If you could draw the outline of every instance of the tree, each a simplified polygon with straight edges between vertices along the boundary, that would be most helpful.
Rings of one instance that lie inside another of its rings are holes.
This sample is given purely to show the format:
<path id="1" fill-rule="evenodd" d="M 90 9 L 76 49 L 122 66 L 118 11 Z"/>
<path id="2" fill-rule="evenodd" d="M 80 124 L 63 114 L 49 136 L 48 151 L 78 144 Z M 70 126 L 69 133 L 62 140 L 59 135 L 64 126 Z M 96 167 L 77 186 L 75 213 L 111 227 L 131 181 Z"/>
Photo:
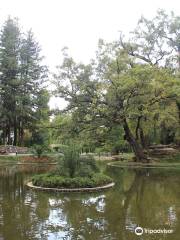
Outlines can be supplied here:
<path id="1" fill-rule="evenodd" d="M 9 19 L 6 21 L 1 34 L 0 53 L 0 60 L 1 82 L 1 89 L 2 111 L 2 122 L 1 124 L 3 128 L 3 141 L 4 143 L 7 136 L 9 145 L 12 142 L 11 137 L 11 128 L 14 127 L 14 131 L 15 141 L 16 141 L 17 132 L 16 131 L 16 123 L 17 119 L 16 108 L 18 104 L 19 100 L 18 95 L 20 88 L 21 83 L 18 77 L 19 75 L 19 67 L 18 63 L 19 59 L 20 43 L 20 32 L 16 18 L 15 20 Z"/>
<path id="2" fill-rule="evenodd" d="M 88 131 L 94 128 L 106 127 L 111 128 L 115 125 L 119 125 L 123 127 L 124 131 L 124 139 L 128 141 L 136 157 L 136 161 L 149 161 L 143 150 L 146 145 L 144 135 L 143 122 L 149 123 L 157 112 L 161 115 L 165 115 L 167 110 L 165 106 L 172 106 L 178 96 L 177 90 L 178 84 L 175 73 L 171 68 L 164 68 L 156 63 L 158 58 L 155 55 L 156 62 L 144 59 L 138 54 L 129 54 L 129 44 L 121 43 L 122 47 L 117 42 L 106 44 L 101 40 L 99 46 L 96 60 L 90 65 L 76 64 L 71 58 L 66 55 L 62 66 L 58 68 L 59 72 L 55 77 L 57 82 L 57 93 L 66 100 L 69 104 L 66 110 L 71 112 L 73 119 L 80 129 L 86 128 Z M 138 61 L 138 59 L 144 60 L 144 63 Z M 142 44 L 141 48 L 146 47 Z M 152 49 L 157 47 L 153 45 Z"/>
<path id="3" fill-rule="evenodd" d="M 165 67 L 169 67 L 174 69 L 178 69 L 180 65 L 179 64 L 180 34 L 180 16 L 175 16 L 172 11 L 169 16 L 165 11 L 161 9 L 157 11 L 157 15 L 151 20 L 147 19 L 143 16 L 141 17 L 135 30 L 131 32 L 129 40 L 124 40 L 122 32 L 120 35 L 120 41 L 116 43 L 127 52 L 131 56 L 137 60 L 138 58 L 142 62 L 152 65 L 156 65 Z"/>
<path id="4" fill-rule="evenodd" d="M 47 67 L 42 64 L 42 58 L 40 55 L 41 50 L 38 43 L 35 40 L 32 31 L 30 31 L 26 34 L 21 33 L 17 20 L 9 18 L 5 23 L 1 34 L 0 45 L 0 62 L 1 80 L 0 84 L 1 88 L 1 106 L 2 110 L 1 121 L 1 125 L 3 140 L 3 144 L 7 143 L 17 145 L 24 145 L 24 129 L 34 129 L 35 124 L 40 120 L 40 115 L 37 117 L 41 104 L 39 104 L 40 100 L 45 93 L 45 83 L 47 76 Z M 46 100 L 44 104 L 48 104 Z"/>
<path id="5" fill-rule="evenodd" d="M 116 43 L 122 49 L 134 60 L 143 64 L 148 64 L 152 66 L 156 66 L 171 69 L 173 75 L 175 75 L 179 80 L 180 68 L 180 17 L 175 15 L 174 13 L 168 14 L 163 10 L 158 10 L 157 15 L 151 20 L 141 17 L 135 30 L 131 34 L 130 40 L 125 40 L 122 34 L 120 36 L 120 41 Z M 177 92 L 175 101 L 177 106 L 179 118 L 179 129 L 180 127 L 180 96 L 178 92 Z M 163 123 L 163 128 L 166 133 L 168 130 Z M 177 128 L 172 135 L 177 135 Z"/>
<path id="6" fill-rule="evenodd" d="M 47 67 L 44 65 L 42 65 L 42 61 L 43 57 L 40 56 L 41 49 L 40 49 L 39 45 L 35 40 L 32 31 L 30 30 L 22 41 L 21 47 L 20 58 L 20 67 L 21 75 L 20 77 L 23 83 L 21 90 L 21 107 L 19 110 L 19 123 L 20 141 L 22 144 L 23 140 L 24 129 L 27 128 L 33 130 L 36 124 L 40 122 L 43 117 L 46 122 L 47 120 L 48 113 L 49 107 L 48 109 L 49 94 L 45 87 L 45 83 L 47 76 Z"/>

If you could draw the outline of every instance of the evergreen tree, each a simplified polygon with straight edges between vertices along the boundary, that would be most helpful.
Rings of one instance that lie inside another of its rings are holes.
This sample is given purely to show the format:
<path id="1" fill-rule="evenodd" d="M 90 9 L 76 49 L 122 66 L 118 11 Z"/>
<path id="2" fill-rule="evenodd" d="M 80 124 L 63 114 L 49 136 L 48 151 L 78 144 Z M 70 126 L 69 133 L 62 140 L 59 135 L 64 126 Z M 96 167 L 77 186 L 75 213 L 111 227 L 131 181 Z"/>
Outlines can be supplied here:
<path id="1" fill-rule="evenodd" d="M 3 29 L 1 33 L 0 44 L 0 59 L 1 81 L 1 95 L 2 107 L 1 124 L 3 128 L 3 143 L 5 143 L 7 137 L 7 143 L 10 144 L 12 143 L 12 139 L 11 134 L 14 129 L 14 140 L 16 145 L 17 135 L 17 127 L 16 129 L 17 121 L 17 114 L 16 110 L 19 103 L 18 95 L 21 83 L 19 77 L 19 64 L 20 42 L 20 32 L 16 18 L 15 20 L 8 18 L 4 25 Z"/>
<path id="2" fill-rule="evenodd" d="M 39 102 L 45 92 L 43 92 L 45 88 L 45 81 L 47 78 L 47 67 L 42 64 L 42 58 L 40 55 L 41 50 L 38 43 L 35 40 L 31 30 L 26 34 L 21 33 L 16 19 L 8 18 L 3 27 L 0 40 L 0 66 L 1 76 L 0 80 L 1 92 L 0 91 L 1 99 L 1 125 L 2 143 L 5 144 L 23 145 L 24 131 L 26 129 L 32 130 L 40 119 L 40 114 L 37 119 L 37 112 L 41 106 Z"/>
<path id="3" fill-rule="evenodd" d="M 21 104 L 19 110 L 19 132 L 20 134 L 19 139 L 21 144 L 23 141 L 23 133 L 25 128 L 34 129 L 34 125 L 40 120 L 37 116 L 36 112 L 38 111 L 41 106 L 40 102 L 42 101 L 42 97 L 46 90 L 42 90 L 45 88 L 44 82 L 45 83 L 47 76 L 47 67 L 41 64 L 43 58 L 40 55 L 41 50 L 38 43 L 35 40 L 32 31 L 30 30 L 22 41 L 20 55 L 20 77 L 23 84 L 21 90 Z M 43 103 L 47 105 L 47 100 Z"/>

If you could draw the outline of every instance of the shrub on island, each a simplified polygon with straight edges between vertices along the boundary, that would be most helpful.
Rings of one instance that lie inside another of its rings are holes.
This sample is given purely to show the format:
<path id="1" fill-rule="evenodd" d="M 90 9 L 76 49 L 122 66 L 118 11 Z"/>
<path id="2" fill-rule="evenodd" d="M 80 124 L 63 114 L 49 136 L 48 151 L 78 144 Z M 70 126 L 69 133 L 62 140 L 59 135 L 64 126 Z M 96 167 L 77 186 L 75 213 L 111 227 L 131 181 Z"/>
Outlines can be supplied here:
<path id="1" fill-rule="evenodd" d="M 93 157 L 89 155 L 84 156 L 80 155 L 78 148 L 73 145 L 66 149 L 63 154 L 63 157 L 60 157 L 57 169 L 53 172 L 43 174 L 35 175 L 32 179 L 33 185 L 42 187 L 55 188 L 92 188 L 102 186 L 114 182 L 111 178 L 100 172 L 100 170 L 97 165 Z"/>
<path id="2" fill-rule="evenodd" d="M 112 183 L 113 180 L 108 176 L 105 175 L 101 173 L 97 173 L 93 175 L 90 177 L 75 177 L 73 178 L 56 175 L 47 173 L 48 174 L 44 174 L 36 175 L 32 178 L 32 181 L 33 185 L 42 187 L 57 188 L 89 188 L 101 186 L 105 185 L 109 183 Z"/>

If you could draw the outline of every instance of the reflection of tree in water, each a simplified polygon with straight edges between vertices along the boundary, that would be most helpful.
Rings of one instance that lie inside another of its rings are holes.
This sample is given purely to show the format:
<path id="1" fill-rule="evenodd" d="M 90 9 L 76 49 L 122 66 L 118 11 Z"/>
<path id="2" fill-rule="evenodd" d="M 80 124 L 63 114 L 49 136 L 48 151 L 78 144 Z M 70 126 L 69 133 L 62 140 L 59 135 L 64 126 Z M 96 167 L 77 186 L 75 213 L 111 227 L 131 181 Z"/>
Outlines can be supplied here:
<path id="1" fill-rule="evenodd" d="M 122 234 L 121 239 L 130 239 L 133 235 L 135 238 L 133 231 L 134 231 L 134 227 L 138 225 L 143 227 L 155 229 L 160 228 L 177 228 L 177 216 L 179 216 L 178 200 L 177 191 L 180 181 L 179 177 L 166 173 L 164 177 L 160 173 L 156 173 L 148 169 L 145 170 L 139 169 L 134 170 L 135 177 L 130 187 L 128 188 L 124 185 L 122 180 L 122 192 L 124 196 L 122 212 L 121 211 L 123 222 L 121 227 Z M 125 175 L 123 181 L 128 183 L 126 174 Z M 128 171 L 125 170 L 125 173 L 130 172 Z M 169 178 L 166 178 L 168 174 Z M 170 187 L 173 186 L 173 188 Z M 118 198 L 118 196 L 115 197 Z"/>
<path id="2" fill-rule="evenodd" d="M 1 167 L 0 170 L 0 230 L 0 236 L 2 235 L 4 239 L 10 240 L 13 239 L 22 240 L 27 239 L 38 239 L 35 237 L 38 231 L 37 226 L 38 220 L 36 211 L 38 202 L 36 200 L 36 194 L 27 190 L 24 184 L 25 175 L 20 167 L 14 166 L 9 167 Z M 43 203 L 45 208 L 43 209 L 47 209 L 44 203 L 41 198 L 41 204 Z M 30 173 L 32 169 L 31 167 L 27 171 Z"/>
<path id="3" fill-rule="evenodd" d="M 1 181 L 0 182 L 0 211 L 1 215 L 0 222 L 0 232 L 5 240 L 12 240 L 12 236 L 14 236 L 13 240 L 36 239 L 70 239 L 74 240 L 83 239 L 91 240 L 98 239 L 116 239 L 125 240 L 138 239 L 133 232 L 134 227 L 137 225 L 150 228 L 163 228 L 171 224 L 171 228 L 176 229 L 176 235 L 172 235 L 171 240 L 176 240 L 180 234 L 180 223 L 179 218 L 180 214 L 179 201 L 180 193 L 179 189 L 180 179 L 177 173 L 165 172 L 161 173 L 153 170 L 131 169 L 132 170 L 122 169 L 113 171 L 108 173 L 116 180 L 116 187 L 105 192 L 95 193 L 59 194 L 55 193 L 35 192 L 25 188 L 23 182 L 31 171 L 27 175 L 13 167 L 11 168 L 5 168 L 0 170 Z M 147 234 L 146 239 L 152 239 Z M 42 169 L 37 169 L 37 171 L 42 171 Z"/>
<path id="4" fill-rule="evenodd" d="M 125 170 L 118 176 L 119 182 L 114 189 L 111 190 L 104 193 L 88 194 L 79 194 L 61 195 L 61 202 L 58 203 L 59 196 L 52 198 L 54 205 L 50 212 L 53 210 L 58 213 L 59 209 L 63 210 L 57 214 L 55 222 L 61 222 L 64 218 L 64 230 L 67 230 L 72 239 L 118 239 L 127 240 L 136 239 L 134 232 L 134 228 L 138 225 L 154 229 L 168 227 L 170 222 L 173 228 L 178 227 L 177 223 L 178 209 L 174 209 L 173 206 L 177 206 L 178 202 L 177 191 L 172 191 L 178 188 L 179 178 L 177 178 L 176 186 L 171 190 L 171 185 L 175 181 L 174 177 L 169 178 L 169 182 L 167 184 L 167 177 L 165 176 L 160 177 L 149 170 Z M 173 220 L 173 215 L 176 218 Z"/>
<path id="5" fill-rule="evenodd" d="M 66 214 L 68 223 L 69 223 L 74 230 L 72 233 L 72 239 L 81 239 L 80 236 L 81 236 L 85 237 L 82 239 L 104 239 L 103 236 L 105 236 L 105 230 L 107 223 L 105 218 L 104 217 L 105 200 L 105 196 L 102 194 L 97 193 L 99 194 L 88 194 L 78 195 L 71 196 L 69 199 L 64 202 L 64 207 L 63 209 Z"/>
<path id="6" fill-rule="evenodd" d="M 5 239 L 12 239 L 12 235 L 16 239 L 24 239 L 26 236 L 26 239 L 31 239 L 32 235 L 31 236 L 31 231 L 29 231 L 29 226 L 27 227 L 26 223 L 34 222 L 35 218 L 32 219 L 32 211 L 29 207 L 29 206 L 24 205 L 25 200 L 26 198 L 24 186 L 23 182 L 23 178 L 22 174 L 19 174 L 15 172 L 12 178 L 12 171 L 8 177 L 7 171 L 6 171 L 4 176 L 1 175 L 0 187 L 1 189 L 1 200 L 0 200 L 2 219 L 2 225 L 0 225 L 0 231 Z"/>

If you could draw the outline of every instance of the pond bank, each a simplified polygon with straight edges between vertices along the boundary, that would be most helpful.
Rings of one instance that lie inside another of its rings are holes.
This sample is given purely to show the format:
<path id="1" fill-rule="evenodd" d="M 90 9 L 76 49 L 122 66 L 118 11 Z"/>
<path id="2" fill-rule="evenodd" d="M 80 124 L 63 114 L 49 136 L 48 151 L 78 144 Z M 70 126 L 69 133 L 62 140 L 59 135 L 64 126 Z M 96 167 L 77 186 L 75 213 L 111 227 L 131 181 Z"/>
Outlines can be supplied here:
<path id="1" fill-rule="evenodd" d="M 166 163 L 168 162 L 163 163 L 157 162 L 159 163 L 148 163 L 132 162 L 123 162 L 118 161 L 114 162 L 111 162 L 107 164 L 108 166 L 119 167 L 136 168 L 174 168 L 179 167 L 180 169 L 180 165 L 179 161 L 178 163 L 172 162 L 174 163 Z"/>
<path id="2" fill-rule="evenodd" d="M 57 192 L 95 192 L 105 190 L 110 188 L 114 186 L 115 184 L 114 182 L 101 186 L 97 187 L 87 188 L 50 188 L 37 186 L 33 185 L 33 183 L 31 182 L 29 182 L 25 185 L 35 190 Z"/>

